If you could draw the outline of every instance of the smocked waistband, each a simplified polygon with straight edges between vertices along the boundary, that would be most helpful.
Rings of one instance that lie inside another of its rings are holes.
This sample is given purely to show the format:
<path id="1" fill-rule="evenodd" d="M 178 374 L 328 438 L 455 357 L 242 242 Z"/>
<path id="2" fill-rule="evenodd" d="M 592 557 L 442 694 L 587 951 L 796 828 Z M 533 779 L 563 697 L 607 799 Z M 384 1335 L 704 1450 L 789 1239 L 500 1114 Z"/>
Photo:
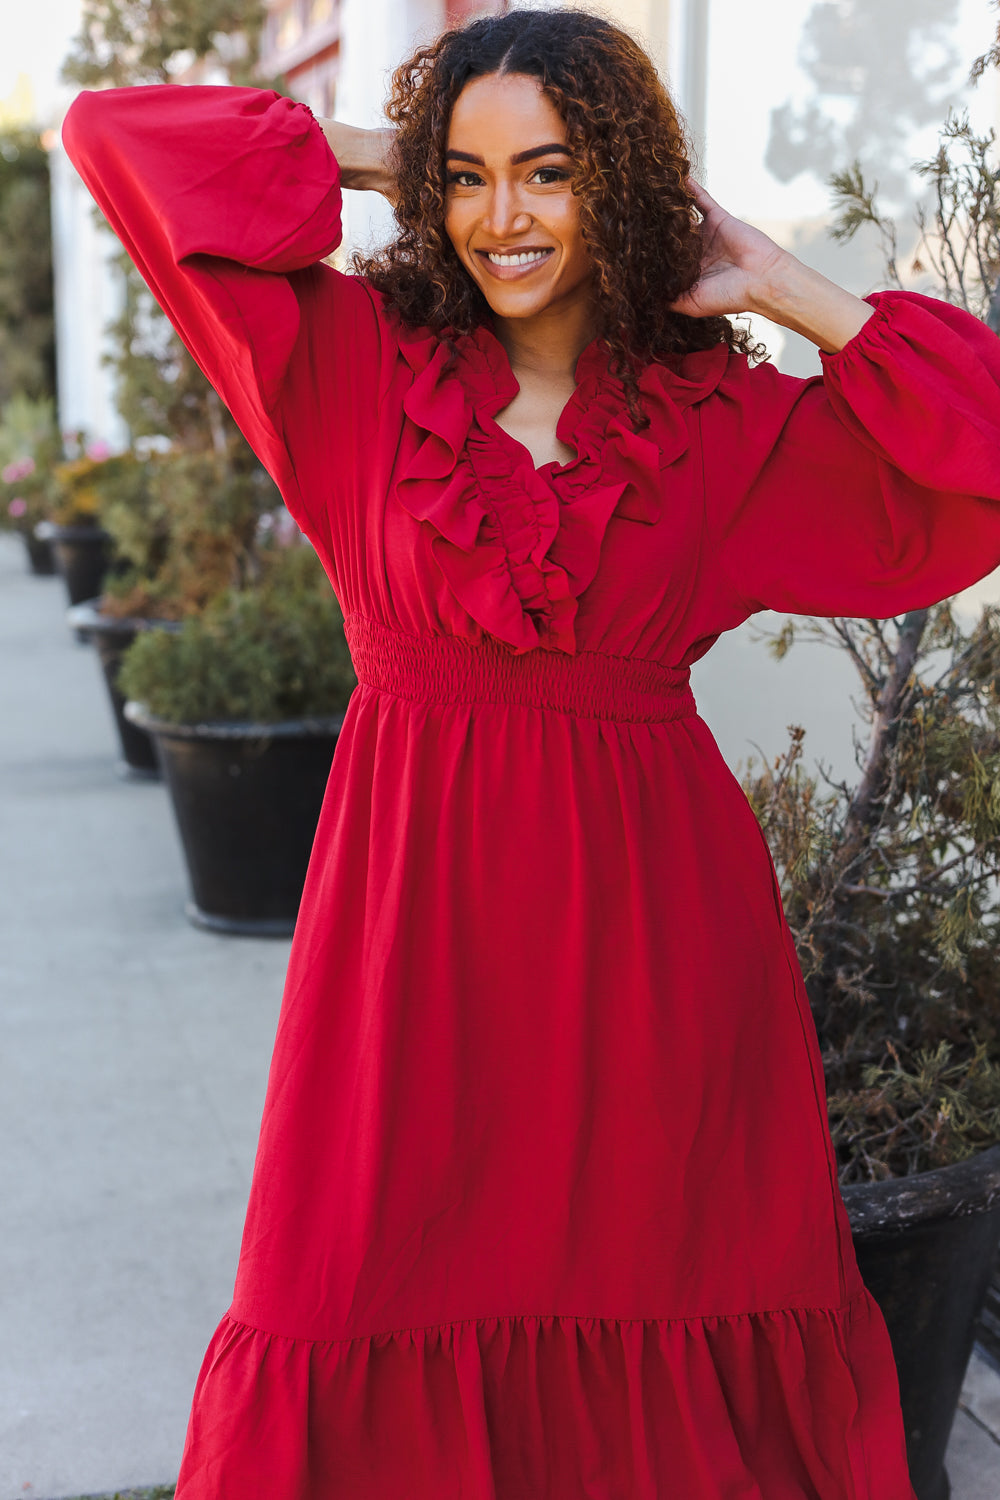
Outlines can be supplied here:
<path id="1" fill-rule="evenodd" d="M 542 708 L 581 717 L 637 722 L 659 722 L 677 719 L 697 712 L 689 682 L 690 670 L 667 667 L 655 662 L 586 651 L 571 655 L 539 648 L 519 655 L 490 637 L 476 644 L 451 636 L 413 636 L 352 613 L 345 618 L 344 629 L 359 682 L 376 690 L 414 701 L 434 703 L 493 703 Z"/>

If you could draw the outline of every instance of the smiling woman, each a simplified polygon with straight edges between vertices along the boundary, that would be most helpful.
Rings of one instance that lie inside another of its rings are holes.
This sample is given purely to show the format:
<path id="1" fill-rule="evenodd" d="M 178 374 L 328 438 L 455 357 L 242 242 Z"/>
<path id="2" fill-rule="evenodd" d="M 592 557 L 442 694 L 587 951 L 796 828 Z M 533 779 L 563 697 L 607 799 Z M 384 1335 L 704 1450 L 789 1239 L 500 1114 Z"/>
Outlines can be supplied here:
<path id="1" fill-rule="evenodd" d="M 439 332 L 469 333 L 491 313 L 519 380 L 524 365 L 535 401 L 555 374 L 564 396 L 573 389 L 575 358 L 595 336 L 604 339 L 623 378 L 630 414 L 640 428 L 648 419 L 636 394 L 636 371 L 646 359 L 701 349 L 720 342 L 749 351 L 749 334 L 720 316 L 680 316 L 669 304 L 699 279 L 702 245 L 687 152 L 676 111 L 647 54 L 623 30 L 584 13 L 568 11 L 557 16 L 521 11 L 515 23 L 488 17 L 422 48 L 397 69 L 387 114 L 398 126 L 390 151 L 401 234 L 379 256 L 355 255 L 355 269 L 391 298 L 407 321 Z M 528 272 L 496 263 L 496 255 L 545 251 Z M 461 162 L 482 170 L 456 171 Z"/>
<path id="2" fill-rule="evenodd" d="M 495 420 L 528 449 L 537 468 L 552 460 L 570 462 L 575 450 L 555 435 L 559 416 L 574 392 L 576 357 L 592 339 L 597 320 L 593 262 L 583 236 L 578 199 L 572 190 L 572 153 L 566 142 L 566 125 L 536 78 L 512 73 L 481 77 L 468 83 L 452 108 L 445 157 L 447 167 L 445 229 L 460 262 L 481 289 L 519 381 L 519 392 Z M 479 171 L 454 169 L 461 163 L 474 164 Z"/>
<path id="3" fill-rule="evenodd" d="M 690 180 L 677 116 L 649 60 L 624 32 L 585 12 L 523 10 L 451 31 L 401 65 L 388 110 L 397 130 L 353 131 L 269 90 L 173 86 L 83 94 L 68 114 L 63 140 L 85 181 L 313 540 L 341 603 L 358 682 L 340 734 L 292 946 L 233 1300 L 212 1338 L 196 1387 L 177 1500 L 912 1500 L 892 1348 L 880 1312 L 859 1274 L 830 1140 L 819 1046 L 767 842 L 691 696 L 690 666 L 755 610 L 886 618 L 946 597 L 1000 565 L 1000 342 L 963 310 L 900 290 L 854 298 L 733 217 Z M 334 269 L 342 185 L 384 192 L 398 214 L 397 240 L 348 276 Z M 751 357 L 728 314 L 756 309 L 814 339 L 823 373 L 798 381 Z"/>

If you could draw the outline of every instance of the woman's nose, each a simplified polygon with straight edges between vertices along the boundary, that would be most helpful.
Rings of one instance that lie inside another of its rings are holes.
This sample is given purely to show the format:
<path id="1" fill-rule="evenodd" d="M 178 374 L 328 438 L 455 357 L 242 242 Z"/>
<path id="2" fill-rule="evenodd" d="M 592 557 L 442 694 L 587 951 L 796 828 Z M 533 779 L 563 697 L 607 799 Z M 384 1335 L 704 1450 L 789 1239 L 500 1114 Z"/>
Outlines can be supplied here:
<path id="1" fill-rule="evenodd" d="M 494 191 L 489 206 L 486 226 L 497 239 L 501 239 L 510 234 L 524 232 L 530 225 L 531 215 L 524 209 L 516 189 L 499 183 Z"/>

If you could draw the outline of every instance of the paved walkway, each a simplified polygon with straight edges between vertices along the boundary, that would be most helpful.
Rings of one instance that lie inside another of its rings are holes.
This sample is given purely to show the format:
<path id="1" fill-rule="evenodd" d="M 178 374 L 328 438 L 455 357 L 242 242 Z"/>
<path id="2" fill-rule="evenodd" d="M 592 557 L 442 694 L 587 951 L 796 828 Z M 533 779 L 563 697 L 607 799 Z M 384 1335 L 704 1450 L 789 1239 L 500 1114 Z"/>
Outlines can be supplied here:
<path id="1" fill-rule="evenodd" d="M 0 1500 L 52 1500 L 170 1482 L 176 1476 L 191 1393 L 207 1341 L 229 1300 L 288 948 L 287 943 L 217 937 L 192 928 L 181 914 L 186 882 L 170 810 L 160 785 L 120 782 L 113 770 L 118 750 L 94 651 L 76 643 L 66 625 L 62 581 L 29 577 L 16 539 L 0 535 L 0 1139 Z M 1000 1374 L 974 1357 L 948 1456 L 955 1500 L 996 1500 L 1000 1490 Z"/>
<path id="2" fill-rule="evenodd" d="M 171 1481 L 176 1477 L 193 1383 L 210 1334 L 229 1302 L 288 948 L 287 942 L 222 938 L 194 929 L 181 914 L 186 878 L 163 787 L 120 781 L 115 774 L 116 740 L 95 651 L 77 643 L 66 626 L 62 580 L 27 576 L 17 540 L 0 536 L 0 994 L 0 1205 L 0 1498 L 59 1497 Z"/>

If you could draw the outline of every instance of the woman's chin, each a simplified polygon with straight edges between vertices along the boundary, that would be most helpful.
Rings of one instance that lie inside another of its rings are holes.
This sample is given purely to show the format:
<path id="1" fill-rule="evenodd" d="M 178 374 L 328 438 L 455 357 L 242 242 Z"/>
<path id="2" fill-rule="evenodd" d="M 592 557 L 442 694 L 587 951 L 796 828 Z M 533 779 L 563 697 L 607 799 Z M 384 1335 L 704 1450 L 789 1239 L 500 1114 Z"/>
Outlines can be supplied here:
<path id="1" fill-rule="evenodd" d="M 516 293 L 507 288 L 481 287 L 485 298 L 495 316 L 513 319 L 532 317 L 545 311 L 555 299 L 553 294 L 537 291 L 526 294 L 522 291 Z"/>

